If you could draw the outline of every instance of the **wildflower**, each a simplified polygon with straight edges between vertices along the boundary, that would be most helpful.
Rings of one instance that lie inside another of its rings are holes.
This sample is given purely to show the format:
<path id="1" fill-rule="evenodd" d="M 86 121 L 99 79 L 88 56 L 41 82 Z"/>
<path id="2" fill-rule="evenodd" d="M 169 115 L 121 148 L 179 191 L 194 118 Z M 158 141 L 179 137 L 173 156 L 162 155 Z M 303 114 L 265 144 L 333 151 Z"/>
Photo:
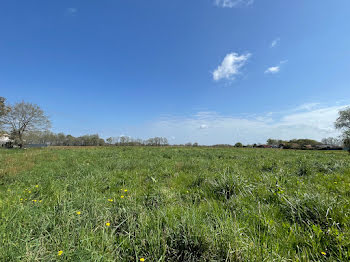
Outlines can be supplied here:
<path id="1" fill-rule="evenodd" d="M 146 260 L 144 258 L 140 258 L 140 261 L 142 262 Z"/>
<path id="2" fill-rule="evenodd" d="M 110 226 L 110 222 L 107 222 L 106 225 L 108 228 Z"/>
<path id="3" fill-rule="evenodd" d="M 327 253 L 322 251 L 321 254 L 325 256 L 326 254 Z"/>
<path id="4" fill-rule="evenodd" d="M 40 204 L 42 201 L 43 200 L 39 200 Z"/>
<path id="5" fill-rule="evenodd" d="M 31 191 L 28 191 L 28 193 L 31 193 Z"/>
<path id="6" fill-rule="evenodd" d="M 40 186 L 38 185 L 34 186 L 37 188 Z"/>
<path id="7" fill-rule="evenodd" d="M 77 215 L 81 215 L 81 212 L 79 211 L 76 212 Z"/>
<path id="8" fill-rule="evenodd" d="M 109 202 L 113 202 L 113 199 L 108 199 Z"/>
<path id="9" fill-rule="evenodd" d="M 32 200 L 33 202 L 37 202 L 37 200 Z"/>
<path id="10" fill-rule="evenodd" d="M 125 189 L 124 192 L 127 192 L 129 190 Z"/>
<path id="11" fill-rule="evenodd" d="M 189 191 L 186 191 L 186 193 L 189 193 Z"/>
<path id="12" fill-rule="evenodd" d="M 23 201 L 23 198 L 21 198 L 20 201 Z"/>
<path id="13" fill-rule="evenodd" d="M 122 200 L 125 196 L 123 195 L 121 195 Z"/>
<path id="14" fill-rule="evenodd" d="M 58 256 L 61 256 L 63 253 L 63 251 L 61 250 L 59 251 L 58 252 Z"/>

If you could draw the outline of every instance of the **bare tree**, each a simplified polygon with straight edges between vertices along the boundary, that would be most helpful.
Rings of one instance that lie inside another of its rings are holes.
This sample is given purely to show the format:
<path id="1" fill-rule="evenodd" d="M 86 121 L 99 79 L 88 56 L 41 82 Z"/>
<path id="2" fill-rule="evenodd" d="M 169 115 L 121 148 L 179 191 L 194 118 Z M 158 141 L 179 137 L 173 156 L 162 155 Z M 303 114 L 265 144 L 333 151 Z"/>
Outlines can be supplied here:
<path id="1" fill-rule="evenodd" d="M 7 114 L 8 110 L 8 109 L 5 104 L 6 99 L 4 97 L 0 97 L 0 132 L 4 123 L 4 119 L 3 119 L 6 114 Z"/>
<path id="2" fill-rule="evenodd" d="M 338 129 L 341 129 L 350 130 L 350 108 L 347 108 L 347 109 L 340 111 L 339 112 L 339 116 L 335 123 L 335 127 Z"/>
<path id="3" fill-rule="evenodd" d="M 341 147 L 343 143 L 342 139 L 340 139 L 332 137 L 330 137 L 322 139 L 322 144 L 335 147 Z"/>
<path id="4" fill-rule="evenodd" d="M 5 98 L 1 97 L 0 98 L 0 117 L 5 114 Z"/>
<path id="5" fill-rule="evenodd" d="M 335 127 L 338 129 L 343 130 L 343 138 L 344 146 L 348 148 L 350 154 L 350 108 L 347 108 L 339 112 L 339 116 L 335 123 Z"/>
<path id="6" fill-rule="evenodd" d="M 8 111 L 2 118 L 3 124 L 10 130 L 13 137 L 17 140 L 20 147 L 24 146 L 23 145 L 23 135 L 27 132 L 32 131 L 36 131 L 45 130 L 49 129 L 51 125 L 49 119 L 44 113 L 42 109 L 37 105 L 24 102 L 14 104 L 16 105 L 8 106 Z"/>

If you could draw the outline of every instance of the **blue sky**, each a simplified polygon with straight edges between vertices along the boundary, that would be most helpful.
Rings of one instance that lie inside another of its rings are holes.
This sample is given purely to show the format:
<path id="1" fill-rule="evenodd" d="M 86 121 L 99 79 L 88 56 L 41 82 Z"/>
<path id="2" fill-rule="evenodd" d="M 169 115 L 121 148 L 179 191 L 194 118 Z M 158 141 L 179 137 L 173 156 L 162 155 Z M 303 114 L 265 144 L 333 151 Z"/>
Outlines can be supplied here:
<path id="1" fill-rule="evenodd" d="M 53 124 L 53 131 L 80 135 L 88 133 L 98 133 L 104 137 L 126 135 L 143 138 L 154 136 L 165 136 L 173 143 L 198 142 L 203 144 L 232 143 L 239 141 L 246 143 L 263 142 L 270 137 L 288 139 L 299 137 L 320 139 L 326 136 L 337 135 L 332 126 L 339 110 L 350 104 L 350 25 L 349 21 L 350 1 L 346 0 L 331 1 L 223 0 L 117 0 L 22 1 L 0 1 L 0 96 L 5 96 L 10 103 L 23 100 L 39 104 L 48 114 Z"/>

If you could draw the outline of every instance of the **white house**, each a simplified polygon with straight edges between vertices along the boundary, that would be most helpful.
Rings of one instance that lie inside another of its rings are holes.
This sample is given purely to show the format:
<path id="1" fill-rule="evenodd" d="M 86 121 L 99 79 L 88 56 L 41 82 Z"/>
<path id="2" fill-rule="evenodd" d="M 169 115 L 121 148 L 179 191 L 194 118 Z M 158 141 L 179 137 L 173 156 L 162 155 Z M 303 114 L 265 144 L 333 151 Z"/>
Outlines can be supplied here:
<path id="1" fill-rule="evenodd" d="M 12 144 L 14 141 L 9 138 L 11 137 L 7 134 L 0 134 L 0 147 L 6 147 Z"/>

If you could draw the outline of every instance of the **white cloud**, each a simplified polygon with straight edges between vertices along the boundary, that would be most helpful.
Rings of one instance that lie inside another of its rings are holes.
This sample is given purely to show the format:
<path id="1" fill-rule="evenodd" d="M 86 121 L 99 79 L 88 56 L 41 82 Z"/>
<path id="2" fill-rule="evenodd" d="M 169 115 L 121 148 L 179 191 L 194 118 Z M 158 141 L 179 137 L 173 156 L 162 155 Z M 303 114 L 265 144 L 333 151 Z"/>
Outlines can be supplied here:
<path id="1" fill-rule="evenodd" d="M 234 79 L 234 76 L 240 73 L 239 71 L 241 67 L 243 67 L 251 55 L 251 54 L 247 53 L 249 54 L 237 55 L 239 54 L 233 52 L 226 55 L 222 62 L 218 67 L 212 74 L 213 74 L 213 78 L 216 82 L 222 79 Z"/>
<path id="2" fill-rule="evenodd" d="M 280 70 L 280 66 L 276 66 L 274 67 L 269 67 L 265 72 L 265 74 L 269 73 L 274 74 L 279 72 Z"/>
<path id="3" fill-rule="evenodd" d="M 78 8 L 69 7 L 71 8 L 67 8 L 66 11 L 66 15 L 73 16 L 75 16 L 76 15 L 78 10 L 76 9 Z"/>
<path id="4" fill-rule="evenodd" d="M 272 48 L 276 47 L 280 41 L 280 38 L 277 38 L 273 40 L 270 46 Z"/>
<path id="5" fill-rule="evenodd" d="M 225 8 L 231 8 L 244 5 L 247 6 L 248 6 L 254 3 L 254 0 L 215 0 L 214 2 L 216 6 L 217 6 Z"/>
<path id="6" fill-rule="evenodd" d="M 280 70 L 281 65 L 282 65 L 288 62 L 288 60 L 284 60 L 280 62 L 279 65 L 271 67 L 270 67 L 267 69 L 266 69 L 264 73 L 266 74 L 270 74 L 268 73 L 273 74 L 278 73 Z"/>
<path id="7" fill-rule="evenodd" d="M 223 144 L 227 143 L 232 144 L 239 141 L 245 144 L 260 143 L 264 143 L 268 138 L 272 138 L 289 140 L 295 138 L 307 138 L 319 140 L 325 137 L 340 135 L 334 127 L 334 122 L 338 115 L 338 111 L 347 106 L 321 106 L 320 104 L 310 103 L 311 106 L 300 106 L 281 113 L 269 113 L 257 115 L 244 116 L 224 115 L 213 112 L 202 112 L 186 117 L 168 117 L 149 124 L 139 129 L 142 130 L 141 136 L 146 137 L 162 136 L 167 137 L 177 137 L 171 142 L 176 144 L 196 141 L 200 144 L 208 145 L 215 144 Z M 139 137 L 136 133 L 134 136 Z"/>

